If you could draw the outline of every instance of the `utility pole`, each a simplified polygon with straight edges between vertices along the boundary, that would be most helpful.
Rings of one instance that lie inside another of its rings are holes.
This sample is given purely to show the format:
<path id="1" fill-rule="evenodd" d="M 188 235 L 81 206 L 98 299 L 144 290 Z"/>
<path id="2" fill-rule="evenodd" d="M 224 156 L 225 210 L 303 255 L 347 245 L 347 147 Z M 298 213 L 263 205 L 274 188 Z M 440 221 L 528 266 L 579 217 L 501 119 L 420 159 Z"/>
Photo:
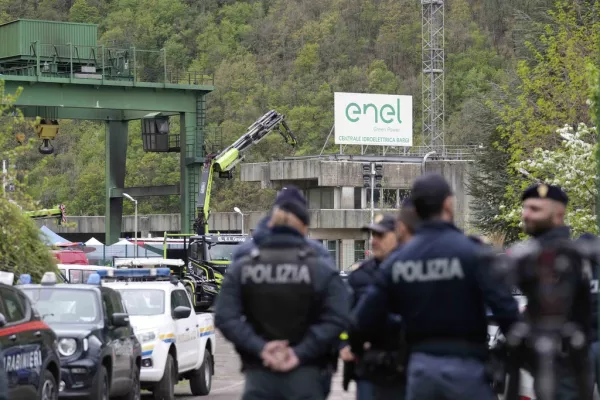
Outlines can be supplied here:
<path id="1" fill-rule="evenodd" d="M 374 221 L 374 211 L 375 203 L 374 196 L 375 188 L 380 189 L 382 188 L 383 169 L 383 165 L 373 162 L 369 163 L 363 163 L 362 167 L 363 173 L 363 187 L 369 189 L 370 187 L 371 197 L 370 205 L 371 215 L 370 217 L 371 225 Z"/>
<path id="2" fill-rule="evenodd" d="M 422 81 L 423 143 L 430 150 L 436 150 L 441 157 L 445 155 L 444 144 L 445 119 L 444 76 L 445 72 L 444 35 L 444 0 L 421 0 L 422 10 L 422 64 L 423 68 Z"/>

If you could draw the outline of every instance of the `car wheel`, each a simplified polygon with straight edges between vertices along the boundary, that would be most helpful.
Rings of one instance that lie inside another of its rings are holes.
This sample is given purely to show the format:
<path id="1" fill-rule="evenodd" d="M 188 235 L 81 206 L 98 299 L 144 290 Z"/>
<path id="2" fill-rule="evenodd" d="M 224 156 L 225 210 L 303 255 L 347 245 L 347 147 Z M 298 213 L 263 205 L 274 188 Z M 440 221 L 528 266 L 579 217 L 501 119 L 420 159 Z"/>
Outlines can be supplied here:
<path id="1" fill-rule="evenodd" d="M 166 361 L 164 373 L 161 381 L 157 384 L 155 389 L 153 393 L 155 400 L 174 400 L 174 385 L 177 372 L 175 367 L 175 363 L 171 354 L 169 354 Z"/>
<path id="2" fill-rule="evenodd" d="M 94 394 L 92 395 L 92 399 L 99 400 L 109 400 L 109 391 L 108 374 L 105 366 L 101 366 L 97 378 Z"/>
<path id="3" fill-rule="evenodd" d="M 211 389 L 213 372 L 212 369 L 212 357 L 208 349 L 205 349 L 204 359 L 201 366 L 191 375 L 190 380 L 190 388 L 193 396 L 205 396 L 209 394 Z"/>
<path id="4" fill-rule="evenodd" d="M 140 369 L 136 366 L 133 373 L 132 380 L 132 390 L 126 394 L 117 398 L 119 400 L 141 400 L 141 396 L 140 391 L 141 391 L 140 376 Z"/>
<path id="5" fill-rule="evenodd" d="M 39 394 L 38 398 L 41 400 L 56 400 L 58 397 L 58 386 L 56 381 L 53 375 L 49 370 L 45 370 L 43 374 L 43 378 L 42 383 L 39 390 Z"/>

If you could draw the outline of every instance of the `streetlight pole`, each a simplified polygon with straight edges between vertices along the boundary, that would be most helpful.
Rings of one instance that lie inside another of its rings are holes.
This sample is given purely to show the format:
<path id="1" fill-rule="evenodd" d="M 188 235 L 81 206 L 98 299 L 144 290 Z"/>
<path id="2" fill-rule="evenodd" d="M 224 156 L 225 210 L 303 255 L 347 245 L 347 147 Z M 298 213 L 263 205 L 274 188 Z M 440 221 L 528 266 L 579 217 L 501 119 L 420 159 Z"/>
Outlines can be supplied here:
<path id="1" fill-rule="evenodd" d="M 371 224 L 375 223 L 374 222 L 374 202 L 375 204 L 374 196 L 375 176 L 375 163 L 372 162 L 371 165 L 371 193 Z"/>
<path id="2" fill-rule="evenodd" d="M 123 196 L 134 202 L 135 209 L 134 224 L 134 258 L 138 258 L 138 244 L 137 240 L 138 234 L 138 201 L 129 195 L 123 192 Z"/>
<path id="3" fill-rule="evenodd" d="M 432 155 L 437 154 L 435 150 L 428 152 L 424 157 L 421 166 L 421 174 L 424 175 L 425 171 L 425 163 L 428 157 Z"/>
<path id="4" fill-rule="evenodd" d="M 244 232 L 244 215 L 238 207 L 234 207 L 234 211 L 239 214 L 241 215 L 241 233 L 243 236 Z"/>

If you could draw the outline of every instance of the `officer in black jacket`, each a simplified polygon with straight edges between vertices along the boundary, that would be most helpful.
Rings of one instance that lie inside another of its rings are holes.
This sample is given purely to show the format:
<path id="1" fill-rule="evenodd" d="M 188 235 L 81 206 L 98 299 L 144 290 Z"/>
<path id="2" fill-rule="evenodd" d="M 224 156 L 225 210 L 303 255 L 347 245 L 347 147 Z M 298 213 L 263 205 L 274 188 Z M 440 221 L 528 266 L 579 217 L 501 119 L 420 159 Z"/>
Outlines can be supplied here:
<path id="1" fill-rule="evenodd" d="M 594 367 L 594 378 L 596 387 L 600 392 L 600 375 L 599 354 L 598 327 L 598 287 L 599 283 L 598 274 L 598 265 L 593 265 L 592 272 L 593 277 L 590 282 L 591 304 L 591 325 L 590 332 L 591 352 L 592 364 Z M 590 241 L 594 241 L 598 239 L 598 237 L 591 233 L 583 233 L 577 240 Z"/>
<path id="2" fill-rule="evenodd" d="M 453 225 L 453 195 L 447 182 L 438 174 L 427 174 L 416 179 L 412 187 L 411 198 L 421 222 L 413 240 L 390 256 L 383 264 L 374 284 L 361 300 L 354 314 L 359 326 L 381 326 L 389 312 L 400 314 L 406 326 L 406 338 L 410 347 L 406 400 L 492 400 L 493 394 L 487 379 L 484 365 L 487 355 L 487 334 L 486 303 L 491 308 L 503 332 L 507 332 L 518 317 L 518 307 L 508 287 L 492 278 L 490 267 L 482 263 L 479 257 L 482 247 L 469 239 Z"/>
<path id="3" fill-rule="evenodd" d="M 323 365 L 329 362 L 331 351 L 339 335 L 349 325 L 349 302 L 347 290 L 336 269 L 324 258 L 318 256 L 305 237 L 308 232 L 309 214 L 304 203 L 297 200 L 301 194 L 289 188 L 278 195 L 268 226 L 268 233 L 255 238 L 255 248 L 230 266 L 225 276 L 215 311 L 215 325 L 235 346 L 240 355 L 246 379 L 243 400 L 280 398 L 291 399 L 325 399 L 320 381 Z"/>
<path id="4" fill-rule="evenodd" d="M 357 400 L 384 399 L 392 398 L 401 400 L 404 396 L 405 378 L 403 371 L 399 371 L 403 366 L 402 355 L 406 349 L 402 347 L 400 339 L 401 321 L 400 316 L 391 314 L 388 317 L 388 322 L 385 330 L 366 331 L 362 332 L 356 331 L 350 332 L 349 339 L 340 353 L 342 359 L 348 363 L 352 363 L 357 387 Z M 371 232 L 372 237 L 371 242 L 373 257 L 363 261 L 349 276 L 348 280 L 353 296 L 353 308 L 357 304 L 360 298 L 374 281 L 374 277 L 381 264 L 396 248 L 405 244 L 412 238 L 417 222 L 416 214 L 410 201 L 404 201 L 398 217 L 380 214 L 375 219 L 374 224 L 367 225 L 362 229 Z"/>
<path id="5" fill-rule="evenodd" d="M 524 231 L 543 246 L 552 247 L 554 243 L 571 239 L 571 229 L 565 225 L 566 207 L 568 203 L 568 196 L 560 187 L 541 183 L 529 186 L 524 192 L 522 196 L 523 205 L 522 210 L 522 218 Z M 555 400 L 574 400 L 579 398 L 576 376 L 582 372 L 580 367 L 575 369 L 570 364 L 566 354 L 562 354 L 555 362 L 555 374 L 557 378 L 555 394 Z M 591 327 L 592 306 L 589 292 L 577 291 L 574 299 L 573 310 L 570 316 L 571 321 L 578 325 L 581 330 L 589 334 Z M 587 392 L 591 392 L 592 380 L 591 359 L 584 363 L 589 365 L 589 369 L 583 373 L 589 375 Z M 538 381 L 534 383 L 536 394 L 539 398 L 541 389 L 538 385 Z M 589 344 L 589 336 L 586 338 Z"/>

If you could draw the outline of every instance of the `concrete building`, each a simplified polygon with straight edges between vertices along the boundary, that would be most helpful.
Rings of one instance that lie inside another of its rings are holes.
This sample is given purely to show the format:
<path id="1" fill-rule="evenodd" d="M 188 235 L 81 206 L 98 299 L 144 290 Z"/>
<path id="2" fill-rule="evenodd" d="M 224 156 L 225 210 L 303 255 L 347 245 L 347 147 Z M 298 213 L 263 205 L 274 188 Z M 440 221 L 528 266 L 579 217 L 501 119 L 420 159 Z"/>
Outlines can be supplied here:
<path id="1" fill-rule="evenodd" d="M 433 160 L 423 163 L 423 157 L 389 156 L 354 156 L 334 155 L 317 157 L 293 158 L 272 162 L 243 164 L 241 168 L 241 180 L 249 182 L 260 182 L 262 188 L 270 187 L 280 189 L 291 183 L 302 189 L 308 201 L 311 214 L 310 237 L 321 241 L 330 252 L 340 268 L 345 269 L 364 257 L 368 246 L 368 235 L 359 229 L 371 220 L 371 190 L 363 188 L 363 163 L 374 161 L 383 165 L 383 173 L 382 188 L 374 191 L 374 205 L 376 212 L 396 212 L 404 198 L 409 197 L 409 189 L 414 179 L 421 175 L 423 171 L 440 173 L 447 179 L 454 191 L 456 199 L 455 206 L 456 224 L 463 229 L 469 230 L 470 212 L 469 204 L 471 200 L 466 190 L 470 165 L 470 161 L 452 160 Z"/>
<path id="2" fill-rule="evenodd" d="M 366 156 L 333 155 L 329 156 L 292 158 L 271 162 L 241 164 L 241 180 L 248 182 L 255 182 L 262 188 L 280 189 L 286 185 L 293 184 L 302 189 L 309 203 L 311 219 L 310 237 L 321 241 L 335 259 L 339 268 L 346 269 L 358 260 L 363 259 L 368 248 L 368 235 L 360 231 L 361 227 L 370 222 L 371 190 L 363 188 L 363 163 L 374 161 L 383 165 L 382 189 L 375 190 L 374 196 L 376 212 L 396 212 L 403 199 L 409 195 L 409 189 L 414 179 L 421 175 L 423 171 L 440 173 L 448 180 L 455 193 L 455 205 L 456 225 L 469 232 L 470 210 L 470 198 L 466 190 L 471 163 L 462 156 L 457 160 L 429 160 L 423 164 L 423 156 Z M 74 227 L 58 227 L 53 220 L 41 220 L 38 224 L 46 224 L 52 230 L 73 241 L 85 241 L 94 236 L 101 239 L 104 229 L 104 216 L 86 217 L 68 216 L 68 220 Z M 165 232 L 180 233 L 180 214 L 139 216 L 138 227 L 142 237 L 161 236 Z M 225 233 L 239 233 L 242 228 L 241 216 L 233 212 L 214 212 L 209 219 L 209 230 Z M 259 221 L 266 215 L 266 211 L 249 212 L 245 212 L 244 225 L 246 232 L 255 228 Z M 134 227 L 134 216 L 124 216 L 122 227 L 123 237 L 133 237 Z"/>

